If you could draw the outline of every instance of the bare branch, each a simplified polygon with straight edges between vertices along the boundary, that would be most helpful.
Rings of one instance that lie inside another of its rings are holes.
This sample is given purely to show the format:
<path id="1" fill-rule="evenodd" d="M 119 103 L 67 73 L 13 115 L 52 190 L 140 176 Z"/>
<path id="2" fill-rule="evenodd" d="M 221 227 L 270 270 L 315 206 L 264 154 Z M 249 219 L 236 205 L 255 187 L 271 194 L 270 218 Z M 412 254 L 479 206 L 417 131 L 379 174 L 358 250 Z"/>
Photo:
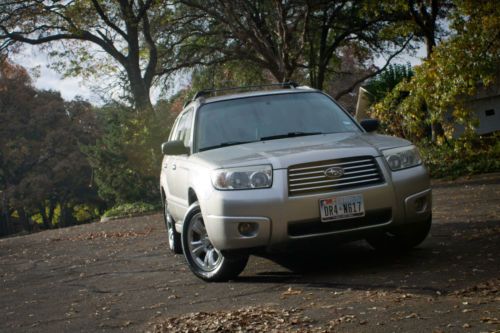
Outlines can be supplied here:
<path id="1" fill-rule="evenodd" d="M 136 18 L 138 23 L 139 22 L 140 22 L 146 14 L 155 0 L 148 0 L 144 3 L 140 2 L 140 7 L 139 12 Z"/>
<path id="2" fill-rule="evenodd" d="M 337 93 L 334 97 L 335 99 L 339 99 L 340 98 L 346 94 L 351 92 L 357 85 L 363 82 L 369 78 L 373 77 L 377 75 L 386 69 L 390 64 L 393 59 L 404 51 L 410 42 L 413 38 L 412 34 L 405 42 L 401 47 L 401 48 L 391 55 L 387 60 L 385 64 L 385 65 L 373 72 L 368 74 L 357 80 L 347 88 Z"/>
<path id="3" fill-rule="evenodd" d="M 106 24 L 107 25 L 122 36 L 126 41 L 127 38 L 127 34 L 110 20 L 108 16 L 104 13 L 104 11 L 97 0 L 92 0 L 92 2 L 96 11 L 101 18 Z"/>

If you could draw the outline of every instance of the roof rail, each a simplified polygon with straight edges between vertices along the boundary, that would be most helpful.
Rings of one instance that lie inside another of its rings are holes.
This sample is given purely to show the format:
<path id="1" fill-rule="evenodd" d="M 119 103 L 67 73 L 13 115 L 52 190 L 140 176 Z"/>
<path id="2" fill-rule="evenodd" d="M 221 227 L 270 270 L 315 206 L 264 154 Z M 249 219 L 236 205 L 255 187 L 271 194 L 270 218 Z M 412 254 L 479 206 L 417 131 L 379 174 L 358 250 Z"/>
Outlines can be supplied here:
<path id="1" fill-rule="evenodd" d="M 290 81 L 288 82 L 269 84 L 255 85 L 235 87 L 231 87 L 216 89 L 205 89 L 197 92 L 192 99 L 193 101 L 200 97 L 206 96 L 211 94 L 214 93 L 223 91 L 242 90 L 248 90 L 256 88 L 269 87 L 295 88 L 299 86 L 298 85 L 295 81 Z"/>

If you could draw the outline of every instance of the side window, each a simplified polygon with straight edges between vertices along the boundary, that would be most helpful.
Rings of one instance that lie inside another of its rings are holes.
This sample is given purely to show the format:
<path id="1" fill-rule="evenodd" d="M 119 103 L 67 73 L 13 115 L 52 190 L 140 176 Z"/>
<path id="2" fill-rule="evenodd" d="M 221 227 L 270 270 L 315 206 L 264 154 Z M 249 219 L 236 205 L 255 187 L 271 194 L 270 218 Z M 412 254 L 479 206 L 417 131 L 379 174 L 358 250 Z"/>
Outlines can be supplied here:
<path id="1" fill-rule="evenodd" d="M 192 110 L 188 111 L 186 115 L 185 126 L 184 125 L 185 131 L 183 140 L 186 147 L 187 147 L 190 145 L 190 141 L 192 129 L 192 125 L 193 111 Z"/>
<path id="2" fill-rule="evenodd" d="M 192 121 L 192 116 L 193 114 L 192 109 L 183 114 L 180 118 L 174 133 L 173 140 L 179 140 L 183 141 L 186 146 L 189 146 L 190 141 L 189 143 L 191 133 Z"/>
<path id="3" fill-rule="evenodd" d="M 174 140 L 183 140 L 184 135 L 185 131 L 185 126 L 187 113 L 186 113 L 182 115 L 177 126 L 175 135 L 174 136 Z"/>
<path id="4" fill-rule="evenodd" d="M 179 120 L 179 118 L 176 118 L 170 132 L 169 136 L 168 141 L 173 141 L 176 136 Z"/>

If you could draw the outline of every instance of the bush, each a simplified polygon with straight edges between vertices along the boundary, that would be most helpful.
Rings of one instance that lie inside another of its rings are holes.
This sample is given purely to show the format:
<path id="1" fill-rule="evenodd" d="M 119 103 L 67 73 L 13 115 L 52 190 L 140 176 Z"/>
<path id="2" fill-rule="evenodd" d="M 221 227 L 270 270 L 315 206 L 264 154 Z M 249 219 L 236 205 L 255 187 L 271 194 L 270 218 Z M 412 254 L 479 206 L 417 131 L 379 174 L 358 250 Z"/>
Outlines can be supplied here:
<path id="1" fill-rule="evenodd" d="M 160 199 L 159 186 L 159 178 L 162 155 L 160 149 L 161 143 L 167 140 L 174 117 L 167 107 L 160 109 L 155 112 L 137 114 L 132 108 L 117 104 L 111 104 L 96 110 L 98 120 L 100 135 L 95 145 L 90 145 L 82 148 L 86 154 L 93 169 L 94 180 L 98 188 L 98 195 L 110 206 L 115 206 L 123 203 L 144 201 L 154 204 Z"/>
<path id="2" fill-rule="evenodd" d="M 128 203 L 122 204 L 115 206 L 103 214 L 103 217 L 124 217 L 153 212 L 155 212 L 162 208 L 157 205 L 152 204 L 143 202 L 136 202 L 134 203 Z"/>
<path id="3" fill-rule="evenodd" d="M 448 145 L 444 144 L 439 146 L 426 143 L 419 145 L 419 150 L 421 155 L 433 178 L 449 178 L 453 179 L 461 176 L 500 171 L 500 140 L 498 140 L 499 135 L 494 135 L 486 138 L 479 138 L 473 142 L 472 146 L 467 149 L 462 149 L 452 148 L 459 146 L 459 142 L 453 142 Z"/>

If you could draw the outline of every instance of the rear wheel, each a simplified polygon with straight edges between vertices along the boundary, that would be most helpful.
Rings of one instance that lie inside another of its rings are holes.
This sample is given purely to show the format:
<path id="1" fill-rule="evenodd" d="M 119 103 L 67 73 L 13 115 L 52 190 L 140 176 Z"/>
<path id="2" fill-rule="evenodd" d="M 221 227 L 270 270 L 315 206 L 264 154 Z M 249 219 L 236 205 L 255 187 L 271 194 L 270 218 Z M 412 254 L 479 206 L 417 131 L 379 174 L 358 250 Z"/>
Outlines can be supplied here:
<path id="1" fill-rule="evenodd" d="M 202 214 L 198 203 L 194 203 L 189 209 L 188 213 L 184 222 L 182 236 L 182 246 L 185 257 L 192 272 L 198 277 L 206 281 L 214 282 L 217 281 L 226 281 L 237 277 L 244 269 L 248 260 L 248 255 L 244 255 L 232 256 L 228 254 L 223 254 L 213 246 L 208 236 Z"/>
<path id="2" fill-rule="evenodd" d="M 168 241 L 169 247 L 172 252 L 176 254 L 180 254 L 182 253 L 182 249 L 181 238 L 180 234 L 176 231 L 175 226 L 175 222 L 172 217 L 168 211 L 167 207 L 167 203 L 165 201 L 164 206 L 164 221 L 166 228 L 168 237 Z"/>
<path id="3" fill-rule="evenodd" d="M 427 221 L 413 225 L 401 226 L 396 229 L 382 231 L 374 234 L 366 238 L 367 242 L 373 247 L 378 250 L 384 251 L 403 250 L 409 250 L 417 246 L 423 242 L 429 233 L 432 222 L 432 216 Z"/>

